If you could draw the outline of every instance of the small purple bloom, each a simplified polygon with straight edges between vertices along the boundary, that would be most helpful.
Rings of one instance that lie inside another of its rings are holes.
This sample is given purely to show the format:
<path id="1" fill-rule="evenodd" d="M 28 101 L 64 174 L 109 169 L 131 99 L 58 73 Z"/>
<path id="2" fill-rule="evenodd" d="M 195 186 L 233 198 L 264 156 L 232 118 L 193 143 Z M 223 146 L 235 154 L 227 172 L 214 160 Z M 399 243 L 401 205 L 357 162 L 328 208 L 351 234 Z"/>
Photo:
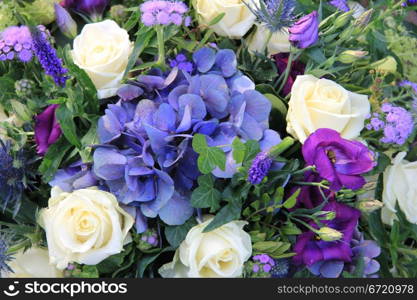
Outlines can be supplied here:
<path id="1" fill-rule="evenodd" d="M 194 66 L 192 62 L 190 61 L 188 61 L 187 57 L 183 54 L 179 53 L 175 58 L 176 59 L 170 59 L 169 62 L 171 68 L 178 67 L 178 69 L 182 70 L 188 73 L 192 73 L 194 69 Z"/>
<path id="2" fill-rule="evenodd" d="M 248 178 L 249 182 L 255 185 L 260 184 L 265 177 L 266 177 L 272 165 L 273 161 L 269 156 L 270 155 L 266 152 L 261 152 L 255 157 L 249 170 L 249 176 Z"/>
<path id="3" fill-rule="evenodd" d="M 174 24 L 178 26 L 184 23 L 187 26 L 190 22 L 189 18 L 184 16 L 188 11 L 188 7 L 184 2 L 180 1 L 149 0 L 140 5 L 140 9 L 142 13 L 141 20 L 145 26 L 164 25 Z"/>
<path id="4" fill-rule="evenodd" d="M 35 133 L 35 138 L 37 146 L 37 153 L 40 155 L 45 155 L 49 147 L 57 141 L 61 135 L 61 129 L 60 125 L 57 120 L 55 115 L 56 109 L 60 106 L 56 104 L 47 107 L 44 112 L 36 116 Z"/>
<path id="5" fill-rule="evenodd" d="M 311 134 L 303 145 L 302 152 L 307 164 L 316 166 L 317 171 L 321 177 L 329 181 L 331 190 L 337 191 L 344 187 L 355 190 L 360 188 L 365 184 L 365 180 L 361 175 L 372 170 L 375 165 L 374 157 L 371 151 L 363 144 L 357 141 L 350 141 L 342 138 L 338 132 L 332 129 L 322 128 Z"/>
<path id="6" fill-rule="evenodd" d="M 303 17 L 296 22 L 289 30 L 290 36 L 289 40 L 294 43 L 297 47 L 302 49 L 307 48 L 314 44 L 318 41 L 319 35 L 318 25 L 319 25 L 318 15 L 317 11 L 313 11 L 313 12 Z"/>
<path id="7" fill-rule="evenodd" d="M 350 9 L 347 3 L 347 0 L 332 0 L 328 3 L 335 7 L 344 12 L 348 12 Z"/>
<path id="8" fill-rule="evenodd" d="M 54 5 L 55 14 L 56 18 L 56 22 L 59 28 L 64 35 L 72 39 L 76 37 L 77 33 L 77 25 L 76 23 L 66 9 L 64 8 L 60 5 L 56 3 Z"/>
<path id="9" fill-rule="evenodd" d="M 64 75 L 69 71 L 63 67 L 61 59 L 57 55 L 56 51 L 45 37 L 43 33 L 36 29 L 32 35 L 33 39 L 33 49 L 42 67 L 47 75 L 51 76 L 54 80 L 55 84 L 62 87 L 65 86 L 66 81 L 68 77 Z"/>
<path id="10" fill-rule="evenodd" d="M 323 208 L 323 211 L 330 211 L 335 213 L 336 217 L 332 220 L 326 221 L 322 221 L 323 225 L 340 232 L 344 235 L 340 240 L 329 242 L 319 239 L 316 233 L 309 230 L 298 236 L 294 249 L 297 254 L 293 259 L 294 263 L 298 265 L 304 265 L 311 266 L 316 263 L 321 261 L 338 260 L 345 262 L 351 262 L 353 253 L 350 244 L 356 227 L 361 214 L 358 210 L 346 205 L 332 201 Z M 317 229 L 318 229 L 318 225 L 312 220 L 309 225 Z"/>

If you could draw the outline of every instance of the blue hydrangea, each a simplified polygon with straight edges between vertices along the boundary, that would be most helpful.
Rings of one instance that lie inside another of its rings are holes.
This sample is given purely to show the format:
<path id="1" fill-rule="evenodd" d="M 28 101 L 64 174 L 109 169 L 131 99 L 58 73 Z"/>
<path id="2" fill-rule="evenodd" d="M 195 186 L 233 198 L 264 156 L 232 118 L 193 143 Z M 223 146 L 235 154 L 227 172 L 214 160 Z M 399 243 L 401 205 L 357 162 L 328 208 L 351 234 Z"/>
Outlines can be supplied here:
<path id="1" fill-rule="evenodd" d="M 255 84 L 237 69 L 237 61 L 235 53 L 229 49 L 216 51 L 210 48 L 203 48 L 193 54 L 193 61 L 195 68 L 193 75 L 176 68 L 167 74 L 155 69 L 147 75 L 142 75 L 120 94 L 124 96 L 115 104 L 110 104 L 98 123 L 99 145 L 95 146 L 94 161 L 92 169 L 102 188 L 115 194 L 118 199 L 136 218 L 136 227 L 139 233 L 147 229 L 147 219 L 158 217 L 168 225 L 181 225 L 194 213 L 189 201 L 191 192 L 200 174 L 197 165 L 198 155 L 192 150 L 192 138 L 197 133 L 206 135 L 209 146 L 221 146 L 227 157 L 226 170 L 215 169 L 212 174 L 219 178 L 232 178 L 239 166 L 234 160 L 231 145 L 236 136 L 243 141 L 252 140 L 258 141 L 262 150 L 266 151 L 281 142 L 280 136 L 274 131 L 267 129 L 271 105 L 268 99 L 255 90 Z"/>

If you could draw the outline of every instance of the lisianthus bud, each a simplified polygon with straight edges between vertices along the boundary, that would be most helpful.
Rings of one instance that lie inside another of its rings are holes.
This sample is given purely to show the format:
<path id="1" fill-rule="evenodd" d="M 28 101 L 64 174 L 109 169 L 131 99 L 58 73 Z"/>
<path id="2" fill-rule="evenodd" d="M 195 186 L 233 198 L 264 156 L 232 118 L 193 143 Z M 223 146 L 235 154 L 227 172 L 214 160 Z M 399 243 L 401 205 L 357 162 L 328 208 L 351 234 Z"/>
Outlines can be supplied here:
<path id="1" fill-rule="evenodd" d="M 303 17 L 294 24 L 289 30 L 290 36 L 289 40 L 294 43 L 297 47 L 302 49 L 307 48 L 314 44 L 318 41 L 318 28 L 319 24 L 318 15 L 317 11 L 313 11 L 313 12 Z"/>
<path id="2" fill-rule="evenodd" d="M 339 57 L 338 60 L 343 63 L 348 64 L 354 63 L 355 62 L 365 57 L 369 53 L 366 51 L 348 50 L 342 52 Z"/>
<path id="3" fill-rule="evenodd" d="M 123 5 L 118 4 L 120 5 L 113 5 L 110 9 L 110 17 L 118 23 L 120 23 L 119 24 L 123 22 L 127 16 L 127 15 L 126 7 Z"/>
<path id="4" fill-rule="evenodd" d="M 337 17 L 334 23 L 335 28 L 341 28 L 345 26 L 351 19 L 353 11 L 349 11 L 342 14 Z"/>
<path id="5" fill-rule="evenodd" d="M 56 19 L 57 24 L 61 31 L 64 35 L 71 39 L 74 39 L 77 35 L 77 25 L 76 23 L 66 9 L 62 7 L 62 6 L 58 4 L 54 4 L 55 13 Z"/>
<path id="6" fill-rule="evenodd" d="M 381 201 L 369 199 L 370 200 L 361 201 L 358 203 L 357 208 L 363 212 L 367 213 L 371 213 L 383 207 L 384 205 Z"/>
<path id="7" fill-rule="evenodd" d="M 12 100 L 9 100 L 12 107 L 18 119 L 22 121 L 27 122 L 31 121 L 33 116 L 31 112 L 26 105 L 25 105 L 18 101 L 14 99 L 10 99 Z"/>
<path id="8" fill-rule="evenodd" d="M 370 9 L 360 15 L 356 20 L 354 25 L 362 29 L 366 27 L 369 23 L 372 17 L 374 10 L 372 9 Z"/>
<path id="9" fill-rule="evenodd" d="M 324 241 L 328 242 L 337 241 L 341 239 L 342 239 L 343 235 L 344 234 L 339 231 L 338 231 L 329 227 L 322 227 L 321 229 L 316 232 L 320 238 L 321 239 Z"/>
<path id="10" fill-rule="evenodd" d="M 397 62 L 394 57 L 390 56 L 387 57 L 372 64 L 371 65 L 371 69 L 375 69 L 377 72 L 388 73 L 395 73 L 397 70 L 397 66 L 398 66 Z"/>

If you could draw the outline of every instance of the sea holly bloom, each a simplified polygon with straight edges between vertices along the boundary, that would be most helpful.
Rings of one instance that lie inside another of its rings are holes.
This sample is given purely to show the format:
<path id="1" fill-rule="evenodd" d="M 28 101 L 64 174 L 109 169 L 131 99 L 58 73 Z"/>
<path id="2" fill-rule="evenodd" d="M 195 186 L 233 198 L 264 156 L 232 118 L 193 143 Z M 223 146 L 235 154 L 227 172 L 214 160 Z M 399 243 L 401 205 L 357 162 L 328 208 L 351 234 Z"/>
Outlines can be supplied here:
<path id="1" fill-rule="evenodd" d="M 298 236 L 294 249 L 297 254 L 293 259 L 294 263 L 310 266 L 318 262 L 333 260 L 339 260 L 345 262 L 351 262 L 353 253 L 350 244 L 356 227 L 361 214 L 360 211 L 343 204 L 332 201 L 323 208 L 323 211 L 330 211 L 335 213 L 335 219 L 322 221 L 324 228 L 329 228 L 326 232 L 330 229 L 335 232 L 338 231 L 338 239 L 332 240 L 323 240 L 320 235 L 317 234 L 318 226 L 314 221 L 310 221 L 310 226 L 317 229 L 316 232 L 309 230 Z"/>
<path id="2" fill-rule="evenodd" d="M 360 188 L 366 183 L 364 178 L 360 176 L 372 170 L 375 164 L 374 157 L 371 151 L 363 144 L 357 141 L 351 141 L 341 138 L 340 134 L 333 129 L 322 128 L 311 134 L 304 144 L 302 150 L 303 155 L 307 165 L 315 165 L 317 171 L 321 177 L 329 181 L 331 190 L 337 191 L 344 187 L 355 190 Z"/>
<path id="3" fill-rule="evenodd" d="M 45 155 L 49 147 L 57 141 L 61 135 L 62 131 L 59 123 L 56 118 L 55 113 L 59 105 L 56 104 L 48 106 L 40 115 L 36 116 L 35 133 L 35 138 L 37 146 L 37 151 L 39 155 Z"/>
<path id="4" fill-rule="evenodd" d="M 294 43 L 297 47 L 302 49 L 307 48 L 311 46 L 317 42 L 319 38 L 318 33 L 318 28 L 319 24 L 318 15 L 317 11 L 313 11 L 313 12 L 305 16 L 300 19 L 289 29 L 290 35 L 290 41 Z"/>

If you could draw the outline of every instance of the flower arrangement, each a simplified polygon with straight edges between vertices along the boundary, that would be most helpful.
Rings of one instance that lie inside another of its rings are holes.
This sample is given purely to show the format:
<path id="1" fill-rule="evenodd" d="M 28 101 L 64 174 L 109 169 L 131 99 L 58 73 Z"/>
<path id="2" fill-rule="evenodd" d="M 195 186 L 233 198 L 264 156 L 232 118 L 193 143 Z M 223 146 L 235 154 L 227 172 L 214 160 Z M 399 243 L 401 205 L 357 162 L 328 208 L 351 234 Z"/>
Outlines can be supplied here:
<path id="1" fill-rule="evenodd" d="M 417 28 L 408 21 L 415 1 L 382 0 L 369 5 L 359 1 L 230 0 L 30 1 L 2 0 L 0 6 L 0 277 L 122 277 L 207 278 L 211 277 L 276 278 L 308 277 L 337 278 L 416 277 L 417 190 L 413 181 L 417 174 L 417 86 L 414 66 L 417 62 L 415 50 Z"/>

